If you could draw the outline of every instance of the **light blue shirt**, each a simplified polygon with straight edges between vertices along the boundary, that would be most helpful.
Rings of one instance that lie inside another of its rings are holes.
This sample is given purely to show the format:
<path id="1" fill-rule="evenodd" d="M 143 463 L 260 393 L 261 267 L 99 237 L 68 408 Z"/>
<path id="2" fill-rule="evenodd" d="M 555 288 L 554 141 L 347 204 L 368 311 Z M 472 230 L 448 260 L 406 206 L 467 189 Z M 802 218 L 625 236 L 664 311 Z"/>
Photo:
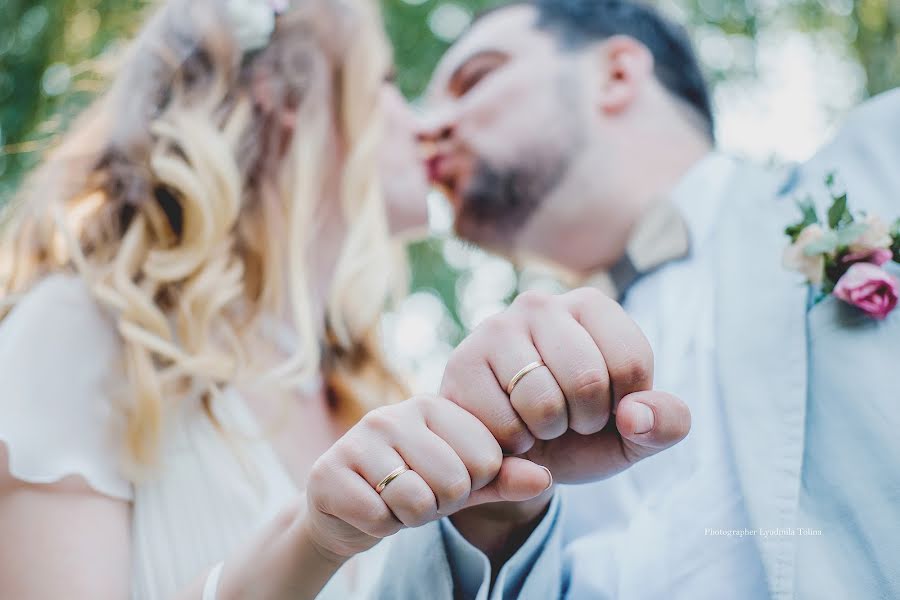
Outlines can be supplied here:
<path id="1" fill-rule="evenodd" d="M 675 448 L 645 460 L 612 479 L 590 485 L 568 486 L 560 492 L 566 503 L 566 518 L 548 514 L 564 531 L 567 563 L 591 565 L 572 581 L 571 597 L 653 600 L 660 598 L 717 599 L 734 595 L 743 598 L 765 598 L 766 590 L 762 567 L 754 540 L 745 532 L 750 528 L 726 435 L 716 372 L 714 324 L 715 298 L 714 222 L 736 165 L 732 158 L 713 152 L 691 168 L 669 195 L 672 202 L 679 207 L 690 232 L 691 252 L 686 258 L 666 265 L 634 283 L 623 306 L 648 337 L 655 354 L 655 386 L 683 398 L 691 408 L 694 422 L 691 435 Z M 453 570 L 467 599 L 491 573 L 471 568 L 478 564 L 487 568 L 488 560 L 470 545 L 448 524 L 443 525 L 444 537 Z M 543 522 L 530 538 L 524 557 L 515 556 L 515 565 L 506 564 L 495 586 L 508 594 L 517 587 L 503 588 L 520 562 L 527 563 L 542 533 L 553 533 Z"/>
<path id="2" fill-rule="evenodd" d="M 765 598 L 766 592 L 762 566 L 754 540 L 745 533 L 750 527 L 724 421 L 716 358 L 715 309 L 717 283 L 715 252 L 717 212 L 727 203 L 727 189 L 738 164 L 731 158 L 715 151 L 692 167 L 670 193 L 670 200 L 679 208 L 690 232 L 691 252 L 686 258 L 668 264 L 637 281 L 628 293 L 623 306 L 647 336 L 655 355 L 655 387 L 681 397 L 691 408 L 693 424 L 689 437 L 673 448 L 641 462 L 620 475 L 600 483 L 566 488 L 569 540 L 577 537 L 566 550 L 570 561 L 594 565 L 573 582 L 572 597 L 623 598 L 638 600 L 674 599 Z M 598 532 L 585 537 L 586 524 L 595 523 L 607 514 L 617 517 L 600 525 Z M 600 498 L 604 507 L 602 513 L 596 510 Z"/>
<path id="3" fill-rule="evenodd" d="M 492 589 L 490 589 L 491 574 L 491 566 L 487 557 L 468 542 L 447 519 L 440 521 L 441 533 L 454 581 L 455 594 L 461 598 L 481 600 L 517 597 L 529 573 L 532 572 L 539 556 L 544 553 L 552 532 L 558 529 L 561 516 L 560 498 L 555 494 L 548 508 L 545 516 L 519 550 L 504 565 L 498 573 Z"/>
<path id="4" fill-rule="evenodd" d="M 712 272 L 712 299 L 690 293 L 692 285 L 669 285 L 664 278 L 642 282 L 650 295 L 686 294 L 681 300 L 632 297 L 630 307 L 658 345 L 658 385 L 687 389 L 695 421 L 686 442 L 598 485 L 561 489 L 542 522 L 507 564 L 492 591 L 485 560 L 444 522 L 420 528 L 394 547 L 388 562 L 404 565 L 404 576 L 384 582 L 379 598 L 448 600 L 455 597 L 548 599 L 659 598 L 811 599 L 900 598 L 900 310 L 877 322 L 832 297 L 812 306 L 802 277 L 781 267 L 785 226 L 798 218 L 791 198 L 808 194 L 825 204 L 824 173 L 838 169 L 853 208 L 894 220 L 900 211 L 900 97 L 900 90 L 877 97 L 854 111 L 838 138 L 784 184 L 783 175 L 741 163 L 720 198 L 707 250 L 698 245 L 693 259 L 669 267 L 660 274 L 684 271 L 685 280 L 699 284 Z M 695 188 L 681 207 L 697 239 L 704 190 Z M 693 333 L 672 334 L 672 319 L 685 319 Z M 663 478 L 668 487 L 641 480 L 642 474 Z M 707 527 L 731 530 L 731 535 L 706 535 Z M 708 336 L 706 311 L 714 312 L 712 337 Z M 702 181 L 716 180 L 713 168 Z M 898 277 L 900 268 L 888 267 Z"/>
<path id="5" fill-rule="evenodd" d="M 562 584 L 560 564 L 562 553 L 561 521 L 563 500 L 556 494 L 552 499 L 543 518 L 520 548 L 504 565 L 491 586 L 491 568 L 487 557 L 468 542 L 452 525 L 448 519 L 404 531 L 394 538 L 386 564 L 391 566 L 384 573 L 372 597 L 378 599 L 403 600 L 442 599 L 459 598 L 469 600 L 500 600 L 508 598 L 556 598 Z"/>

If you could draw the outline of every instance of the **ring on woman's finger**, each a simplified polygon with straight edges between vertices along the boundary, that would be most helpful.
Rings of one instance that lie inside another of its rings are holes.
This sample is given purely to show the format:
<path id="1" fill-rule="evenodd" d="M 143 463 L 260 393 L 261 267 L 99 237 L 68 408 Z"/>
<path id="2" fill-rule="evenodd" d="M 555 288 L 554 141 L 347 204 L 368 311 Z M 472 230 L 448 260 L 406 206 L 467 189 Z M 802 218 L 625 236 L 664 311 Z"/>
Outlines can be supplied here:
<path id="1" fill-rule="evenodd" d="M 511 396 L 516 385 L 527 375 L 531 372 L 541 367 L 545 366 L 544 362 L 539 360 L 528 364 L 516 373 L 510 381 L 506 390 L 508 396 Z"/>
<path id="2" fill-rule="evenodd" d="M 392 471 L 379 482 L 375 488 L 375 491 L 380 495 L 388 485 L 405 472 L 411 469 L 405 464 L 399 467 L 398 467 Z"/>

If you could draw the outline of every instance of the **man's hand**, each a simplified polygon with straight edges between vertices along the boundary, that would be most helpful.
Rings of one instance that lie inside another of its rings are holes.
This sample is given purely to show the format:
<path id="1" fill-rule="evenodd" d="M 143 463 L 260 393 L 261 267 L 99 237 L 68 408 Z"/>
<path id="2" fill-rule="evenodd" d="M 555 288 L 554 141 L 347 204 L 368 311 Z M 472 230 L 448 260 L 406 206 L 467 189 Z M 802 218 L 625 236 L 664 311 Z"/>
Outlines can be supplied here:
<path id="1" fill-rule="evenodd" d="M 595 290 L 581 289 L 557 296 L 529 292 L 519 296 L 508 310 L 485 321 L 458 347 L 449 360 L 440 393 L 473 414 L 491 431 L 506 454 L 520 456 L 549 468 L 557 482 L 574 483 L 601 480 L 681 441 L 690 429 L 690 413 L 686 405 L 672 395 L 652 390 L 653 353 L 644 335 L 618 304 Z M 494 507 L 489 517 L 483 508 L 465 512 L 453 520 L 462 529 L 475 514 L 497 523 L 499 507 Z M 532 515 L 521 513 L 522 507 L 508 506 L 510 516 L 520 524 L 536 517 L 546 504 L 530 503 Z M 506 388 L 523 367 L 537 361 L 545 364 L 522 376 L 508 395 Z"/>

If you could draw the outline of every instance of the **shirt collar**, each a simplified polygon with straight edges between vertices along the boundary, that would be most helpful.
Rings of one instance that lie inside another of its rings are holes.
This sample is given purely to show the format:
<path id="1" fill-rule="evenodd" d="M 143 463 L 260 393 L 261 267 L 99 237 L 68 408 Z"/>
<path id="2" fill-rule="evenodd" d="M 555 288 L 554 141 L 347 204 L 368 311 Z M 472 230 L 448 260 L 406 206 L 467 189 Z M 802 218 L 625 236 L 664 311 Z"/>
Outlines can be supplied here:
<path id="1" fill-rule="evenodd" d="M 736 167 L 735 158 L 714 150 L 692 166 L 676 185 L 670 195 L 670 200 L 680 211 L 688 227 L 693 248 L 703 244 L 712 232 L 719 205 L 724 195 L 726 187 Z"/>

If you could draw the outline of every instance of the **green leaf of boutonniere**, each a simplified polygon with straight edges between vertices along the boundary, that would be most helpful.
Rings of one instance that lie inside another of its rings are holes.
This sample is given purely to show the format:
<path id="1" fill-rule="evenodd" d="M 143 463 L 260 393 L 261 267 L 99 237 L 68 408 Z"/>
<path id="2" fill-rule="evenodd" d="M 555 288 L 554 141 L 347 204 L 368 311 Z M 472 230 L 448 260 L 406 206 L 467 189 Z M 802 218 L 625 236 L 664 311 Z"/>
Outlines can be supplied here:
<path id="1" fill-rule="evenodd" d="M 830 228 L 835 229 L 853 223 L 854 220 L 847 207 L 847 195 L 843 194 L 835 197 L 831 206 L 828 211 L 828 223 Z"/>
<path id="2" fill-rule="evenodd" d="M 785 229 L 785 234 L 789 236 L 792 242 L 796 241 L 802 231 L 808 226 L 819 222 L 818 216 L 816 210 L 815 205 L 811 198 L 807 198 L 796 203 L 801 212 L 802 216 L 801 220 Z"/>
<path id="3" fill-rule="evenodd" d="M 829 230 L 825 231 L 822 238 L 808 244 L 804 248 L 804 254 L 810 257 L 822 254 L 833 254 L 837 249 L 840 243 L 839 237 L 837 233 Z"/>

